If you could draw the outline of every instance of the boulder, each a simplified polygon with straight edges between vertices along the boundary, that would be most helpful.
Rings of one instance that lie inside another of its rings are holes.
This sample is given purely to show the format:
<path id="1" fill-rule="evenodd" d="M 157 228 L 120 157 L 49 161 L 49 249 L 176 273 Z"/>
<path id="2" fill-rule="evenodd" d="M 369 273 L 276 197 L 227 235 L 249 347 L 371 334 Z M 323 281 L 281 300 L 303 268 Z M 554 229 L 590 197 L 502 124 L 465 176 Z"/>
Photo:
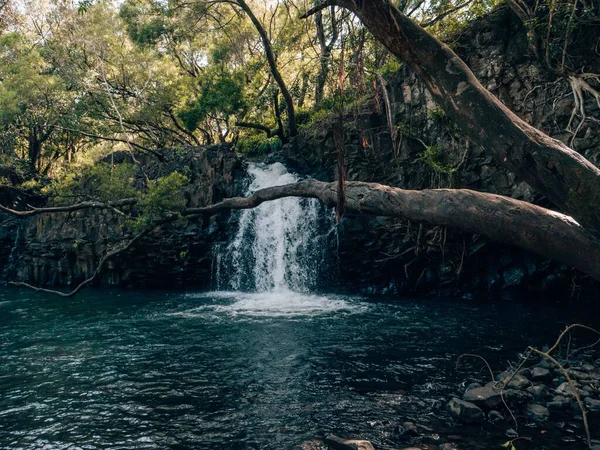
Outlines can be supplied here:
<path id="1" fill-rule="evenodd" d="M 531 386 L 526 389 L 526 391 L 532 395 L 536 399 L 544 399 L 546 398 L 551 394 L 546 386 L 542 384 L 538 384 L 538 385 Z"/>
<path id="2" fill-rule="evenodd" d="M 590 397 L 585 397 L 584 402 L 587 408 L 591 411 L 597 412 L 600 411 L 600 400 L 593 399 Z"/>
<path id="3" fill-rule="evenodd" d="M 544 380 L 550 378 L 551 374 L 549 369 L 541 367 L 534 367 L 531 372 L 531 376 L 532 380 Z"/>
<path id="4" fill-rule="evenodd" d="M 579 370 L 569 369 L 567 369 L 567 372 L 571 379 L 580 381 L 581 380 L 586 380 L 590 378 L 590 374 Z"/>
<path id="5" fill-rule="evenodd" d="M 524 389 L 531 385 L 531 383 L 527 378 L 520 374 L 516 374 L 511 378 L 507 378 L 509 379 L 507 387 L 510 389 Z"/>
<path id="6" fill-rule="evenodd" d="M 533 396 L 528 392 L 520 390 L 514 389 L 509 389 L 504 392 L 504 399 L 506 403 L 509 407 L 520 407 L 525 405 L 533 400 Z"/>
<path id="7" fill-rule="evenodd" d="M 573 397 L 575 396 L 575 392 L 581 393 L 581 391 L 577 388 L 573 386 L 568 382 L 563 382 L 555 391 L 557 395 L 568 397 Z"/>
<path id="8" fill-rule="evenodd" d="M 493 424 L 504 422 L 505 420 L 504 416 L 503 416 L 500 412 L 493 410 L 488 413 L 488 419 L 491 423 L 495 423 Z"/>
<path id="9" fill-rule="evenodd" d="M 482 387 L 473 389 L 466 392 L 463 396 L 464 401 L 472 403 L 481 408 L 494 409 L 502 404 L 501 388 L 494 388 L 494 383 L 488 383 L 487 385 Z"/>
<path id="10" fill-rule="evenodd" d="M 482 387 L 483 386 L 479 383 L 475 382 L 474 383 L 470 383 L 466 388 L 466 391 L 472 390 L 473 389 Z"/>
<path id="11" fill-rule="evenodd" d="M 551 401 L 547 403 L 547 406 L 549 410 L 560 410 L 565 409 L 569 407 L 571 403 L 571 401 L 563 396 L 558 395 L 553 397 Z"/>
<path id="12" fill-rule="evenodd" d="M 448 410 L 452 417 L 459 421 L 469 424 L 481 423 L 484 419 L 484 413 L 479 407 L 472 403 L 455 398 L 453 398 L 448 404 Z"/>
<path id="13" fill-rule="evenodd" d="M 545 421 L 549 419 L 550 415 L 550 411 L 545 407 L 541 405 L 537 404 L 529 404 L 525 409 L 525 414 L 532 419 L 536 421 Z"/>
<path id="14" fill-rule="evenodd" d="M 364 440 L 350 440 L 344 439 L 330 433 L 325 439 L 325 443 L 330 447 L 336 450 L 375 450 L 373 446 L 370 441 Z"/>

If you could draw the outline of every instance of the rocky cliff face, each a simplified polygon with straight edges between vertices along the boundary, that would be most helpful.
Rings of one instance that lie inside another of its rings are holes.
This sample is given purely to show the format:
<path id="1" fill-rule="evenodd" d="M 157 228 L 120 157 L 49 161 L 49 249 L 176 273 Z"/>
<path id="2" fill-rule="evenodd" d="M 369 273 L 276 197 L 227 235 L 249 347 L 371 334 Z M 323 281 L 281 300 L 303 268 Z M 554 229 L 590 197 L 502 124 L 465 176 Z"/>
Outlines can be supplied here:
<path id="1" fill-rule="evenodd" d="M 477 236 L 467 235 L 443 228 L 385 218 L 347 217 L 340 224 L 339 274 L 341 283 L 369 292 L 396 294 L 410 292 L 478 295 L 511 298 L 539 293 L 562 300 L 579 296 L 590 282 L 564 266 L 512 248 L 507 248 Z M 407 69 L 402 69 L 388 85 L 388 90 L 395 127 L 392 133 L 387 124 L 384 102 L 376 98 L 345 116 L 345 145 L 348 179 L 377 182 L 409 189 L 438 188 L 466 188 L 505 195 L 552 207 L 545 199 L 535 194 L 529 186 L 496 164 L 482 149 L 466 140 L 433 101 L 422 83 Z M 465 31 L 451 44 L 485 86 L 521 117 L 553 136 L 571 145 L 597 165 L 600 146 L 597 123 L 587 122 L 573 141 L 573 133 L 566 131 L 574 105 L 570 85 L 564 80 L 556 80 L 542 69 L 528 53 L 525 33 L 518 19 L 506 8 L 500 8 Z M 334 117 L 304 131 L 297 144 L 286 147 L 286 158 L 300 170 L 317 174 L 324 179 L 334 179 L 337 155 L 332 134 Z M 586 106 L 589 116 L 598 117 L 598 106 L 591 99 Z"/>
<path id="2" fill-rule="evenodd" d="M 89 277 L 108 248 L 132 234 L 121 216 L 109 210 L 101 211 L 80 211 L 70 214 L 55 214 L 41 215 L 14 225 L 11 233 L 0 241 L 7 248 L 17 247 L 12 260 L 4 259 L 5 279 L 24 281 L 41 286 L 74 286 Z M 101 277 L 99 285 L 145 288 L 173 288 L 187 286 L 198 288 L 210 287 L 212 264 L 212 244 L 227 235 L 229 215 L 221 215 L 185 225 L 171 225 L 164 227 L 136 246 L 134 250 L 111 262 Z M 161 162 L 151 155 L 141 155 L 137 158 L 150 178 L 154 179 L 172 172 L 185 170 L 189 174 L 190 182 L 185 191 L 188 206 L 203 206 L 241 193 L 243 178 L 241 163 L 231 146 L 220 145 L 206 148 L 189 148 L 163 151 L 166 160 Z M 129 158 L 125 154 L 114 158 L 117 164 Z M 18 241 L 13 239 L 18 228 L 20 235 Z"/>

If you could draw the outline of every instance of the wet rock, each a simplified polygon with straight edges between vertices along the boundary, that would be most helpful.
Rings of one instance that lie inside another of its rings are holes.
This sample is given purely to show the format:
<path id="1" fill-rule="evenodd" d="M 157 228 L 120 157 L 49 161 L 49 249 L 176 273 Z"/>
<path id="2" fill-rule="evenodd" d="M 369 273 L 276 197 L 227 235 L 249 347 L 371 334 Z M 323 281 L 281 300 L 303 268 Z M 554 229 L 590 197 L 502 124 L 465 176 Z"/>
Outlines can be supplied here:
<path id="1" fill-rule="evenodd" d="M 580 368 L 582 371 L 590 373 L 591 372 L 595 372 L 596 370 L 596 369 L 593 364 L 585 363 Z"/>
<path id="2" fill-rule="evenodd" d="M 439 450 L 458 450 L 458 448 L 456 444 L 450 443 L 444 443 L 439 446 Z"/>
<path id="3" fill-rule="evenodd" d="M 493 383 L 490 383 L 483 387 L 473 389 L 466 392 L 463 396 L 463 400 L 474 404 L 479 407 L 482 407 L 488 409 L 493 409 L 502 404 L 501 389 L 493 387 Z"/>
<path id="4" fill-rule="evenodd" d="M 600 400 L 593 399 L 589 397 L 584 398 L 584 402 L 586 406 L 590 411 L 594 411 L 595 412 L 600 411 Z"/>
<path id="5" fill-rule="evenodd" d="M 589 385 L 585 385 L 582 389 L 583 393 L 587 395 L 593 395 L 597 393 L 597 390 L 593 388 Z"/>
<path id="6" fill-rule="evenodd" d="M 490 422 L 495 424 L 500 423 L 505 421 L 504 417 L 500 412 L 493 410 L 491 410 L 488 414 L 488 419 Z"/>
<path id="7" fill-rule="evenodd" d="M 466 391 L 472 390 L 473 389 L 482 387 L 483 386 L 479 383 L 475 382 L 474 383 L 470 383 L 466 388 Z"/>
<path id="8" fill-rule="evenodd" d="M 575 392 L 581 393 L 581 391 L 577 388 L 573 386 L 568 382 L 563 382 L 555 391 L 557 395 L 568 397 L 573 397 L 575 396 Z"/>
<path id="9" fill-rule="evenodd" d="M 508 378 L 512 375 L 512 372 L 510 371 L 504 371 L 498 374 L 494 377 L 496 381 L 499 381 L 504 380 Z"/>
<path id="10" fill-rule="evenodd" d="M 554 396 L 551 401 L 547 403 L 547 406 L 549 410 L 560 410 L 568 408 L 571 402 L 570 400 L 562 396 Z"/>
<path id="11" fill-rule="evenodd" d="M 529 404 L 525 409 L 525 414 L 532 419 L 538 421 L 545 421 L 549 419 L 550 415 L 550 411 L 545 407 L 541 405 L 537 404 Z"/>
<path id="12" fill-rule="evenodd" d="M 364 440 L 350 440 L 344 439 L 330 433 L 325 439 L 325 443 L 330 447 L 336 450 L 375 450 L 373 446 L 370 441 Z"/>
<path id="13" fill-rule="evenodd" d="M 536 399 L 544 399 L 548 397 L 549 397 L 550 393 L 548 389 L 545 385 L 541 384 L 537 385 L 531 386 L 526 389 L 527 393 L 528 392 Z"/>
<path id="14" fill-rule="evenodd" d="M 306 441 L 301 444 L 298 448 L 301 450 L 327 450 L 327 448 L 321 441 L 314 439 L 312 440 Z"/>
<path id="15" fill-rule="evenodd" d="M 532 370 L 531 376 L 532 380 L 543 380 L 548 379 L 551 375 L 550 370 L 546 368 L 540 367 L 534 367 Z"/>
<path id="16" fill-rule="evenodd" d="M 532 370 L 527 368 L 526 368 L 519 370 L 519 374 L 529 379 L 531 378 L 532 374 Z"/>
<path id="17" fill-rule="evenodd" d="M 554 367 L 552 363 L 548 360 L 544 358 L 537 364 L 537 367 L 546 368 L 546 369 L 550 369 Z"/>
<path id="18" fill-rule="evenodd" d="M 453 398 L 448 404 L 448 410 L 452 417 L 459 421 L 469 424 L 479 423 L 484 420 L 484 413 L 479 407 L 472 403 L 455 398 Z"/>
<path id="19" fill-rule="evenodd" d="M 523 406 L 533 400 L 533 396 L 528 392 L 520 390 L 514 389 L 509 389 L 504 392 L 504 397 L 505 401 L 509 407 L 519 407 Z"/>
<path id="20" fill-rule="evenodd" d="M 508 383 L 507 387 L 513 389 L 524 389 L 531 385 L 531 383 L 527 378 L 522 375 L 516 373 Z"/>
<path id="21" fill-rule="evenodd" d="M 519 436 L 518 432 L 511 428 L 512 429 L 508 429 L 505 434 L 508 438 L 513 439 Z"/>
<path id="22" fill-rule="evenodd" d="M 512 267 L 505 270 L 502 275 L 506 286 L 518 286 L 523 280 L 526 274 L 525 269 L 521 267 Z"/>
<path id="23" fill-rule="evenodd" d="M 575 380 L 582 381 L 580 380 L 585 380 L 590 378 L 590 376 L 588 373 L 577 370 L 571 369 L 567 369 L 567 372 L 570 377 Z"/>
<path id="24" fill-rule="evenodd" d="M 395 428 L 394 433 L 397 438 L 401 438 L 405 439 L 418 436 L 421 434 L 418 429 L 415 423 L 407 421 L 400 425 Z"/>

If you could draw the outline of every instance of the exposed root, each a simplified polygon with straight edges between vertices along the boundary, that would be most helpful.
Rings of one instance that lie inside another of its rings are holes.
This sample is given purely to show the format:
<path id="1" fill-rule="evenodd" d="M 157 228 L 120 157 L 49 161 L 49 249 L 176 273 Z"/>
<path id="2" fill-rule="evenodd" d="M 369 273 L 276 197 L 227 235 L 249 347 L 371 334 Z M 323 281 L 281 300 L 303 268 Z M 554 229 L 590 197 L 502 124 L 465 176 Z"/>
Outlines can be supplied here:
<path id="1" fill-rule="evenodd" d="M 587 80 L 591 80 L 600 83 L 600 75 L 592 73 L 585 73 L 577 75 L 569 75 L 568 80 L 571 87 L 574 99 L 574 106 L 566 129 L 573 134 L 570 141 L 570 145 L 572 146 L 574 142 L 585 122 L 589 120 L 600 124 L 600 121 L 587 115 L 585 108 L 585 94 L 586 92 L 594 97 L 599 108 L 600 108 L 600 92 L 590 84 Z M 577 127 L 573 130 L 573 124 L 574 120 L 579 114 L 579 122 Z"/>

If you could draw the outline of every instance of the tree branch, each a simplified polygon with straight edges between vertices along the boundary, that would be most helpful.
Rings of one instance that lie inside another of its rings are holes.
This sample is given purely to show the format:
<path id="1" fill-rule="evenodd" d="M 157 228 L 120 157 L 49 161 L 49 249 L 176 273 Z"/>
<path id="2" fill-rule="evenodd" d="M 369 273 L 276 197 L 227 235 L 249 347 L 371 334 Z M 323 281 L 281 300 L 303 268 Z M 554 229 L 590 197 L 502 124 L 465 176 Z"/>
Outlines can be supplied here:
<path id="1" fill-rule="evenodd" d="M 43 214 L 67 212 L 71 212 L 88 209 L 111 209 L 113 210 L 120 207 L 134 205 L 138 203 L 139 199 L 135 198 L 128 198 L 112 202 L 86 201 L 71 205 L 51 207 L 39 208 L 34 207 L 28 210 L 22 211 L 12 209 L 2 205 L 0 205 L 0 211 L 6 213 L 23 218 Z"/>

